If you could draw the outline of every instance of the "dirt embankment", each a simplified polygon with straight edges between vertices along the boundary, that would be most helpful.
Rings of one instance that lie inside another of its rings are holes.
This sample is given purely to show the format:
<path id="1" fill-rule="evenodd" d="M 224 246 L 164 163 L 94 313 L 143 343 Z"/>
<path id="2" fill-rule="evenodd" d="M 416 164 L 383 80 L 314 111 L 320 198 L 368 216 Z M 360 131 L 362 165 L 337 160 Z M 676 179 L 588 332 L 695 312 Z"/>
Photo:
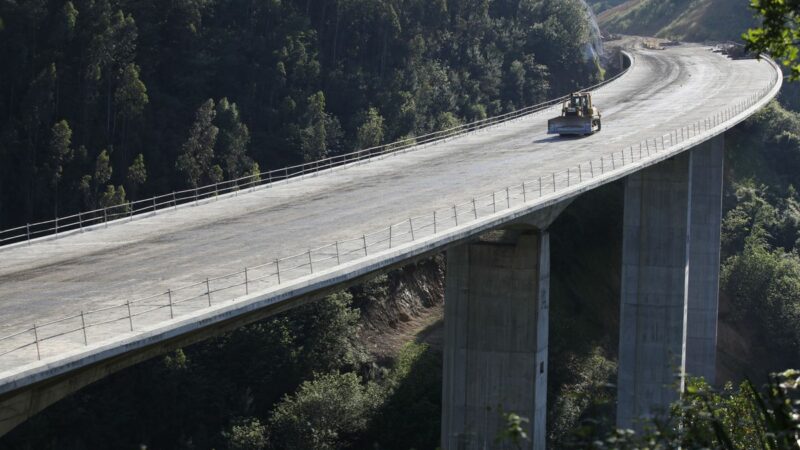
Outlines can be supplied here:
<path id="1" fill-rule="evenodd" d="M 440 255 L 418 262 L 380 276 L 351 290 L 354 296 L 354 304 L 361 310 L 363 327 L 361 337 L 368 349 L 377 359 L 392 358 L 403 345 L 412 340 L 426 343 L 437 349 L 442 349 L 442 326 L 444 298 L 444 256 Z"/>

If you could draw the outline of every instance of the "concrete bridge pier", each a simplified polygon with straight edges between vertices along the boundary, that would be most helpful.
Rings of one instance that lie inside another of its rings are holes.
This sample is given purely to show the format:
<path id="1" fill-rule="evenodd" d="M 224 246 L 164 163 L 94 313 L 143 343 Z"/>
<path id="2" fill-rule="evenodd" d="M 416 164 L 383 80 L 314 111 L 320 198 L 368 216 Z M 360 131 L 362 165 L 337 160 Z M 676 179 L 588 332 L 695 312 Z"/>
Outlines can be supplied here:
<path id="1" fill-rule="evenodd" d="M 618 384 L 617 427 L 641 429 L 638 421 L 667 411 L 682 387 L 682 373 L 702 376 L 714 383 L 718 300 L 720 238 L 724 137 L 718 136 L 707 143 L 627 177 L 625 187 Z"/>
<path id="2" fill-rule="evenodd" d="M 495 439 L 506 423 L 502 414 L 512 412 L 530 420 L 523 426 L 530 440 L 524 448 L 545 449 L 545 431 L 547 373 L 549 278 L 549 234 L 528 223 L 484 234 L 478 241 L 461 245 L 447 250 L 443 392 L 442 448 L 446 450 L 506 448 L 508 444 L 498 444 Z M 563 206 L 549 216 L 554 218 Z"/>

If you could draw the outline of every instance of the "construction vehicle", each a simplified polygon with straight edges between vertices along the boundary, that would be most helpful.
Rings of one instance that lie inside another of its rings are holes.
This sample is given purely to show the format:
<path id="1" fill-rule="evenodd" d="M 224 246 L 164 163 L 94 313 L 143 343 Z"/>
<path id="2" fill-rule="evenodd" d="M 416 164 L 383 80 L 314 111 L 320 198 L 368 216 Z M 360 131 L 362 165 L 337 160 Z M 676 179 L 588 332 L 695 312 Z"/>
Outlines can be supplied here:
<path id="1" fill-rule="evenodd" d="M 598 109 L 593 106 L 591 93 L 587 92 L 578 92 L 570 95 L 563 105 L 561 116 L 548 120 L 548 134 L 571 135 L 587 135 L 601 130 L 601 115 Z"/>

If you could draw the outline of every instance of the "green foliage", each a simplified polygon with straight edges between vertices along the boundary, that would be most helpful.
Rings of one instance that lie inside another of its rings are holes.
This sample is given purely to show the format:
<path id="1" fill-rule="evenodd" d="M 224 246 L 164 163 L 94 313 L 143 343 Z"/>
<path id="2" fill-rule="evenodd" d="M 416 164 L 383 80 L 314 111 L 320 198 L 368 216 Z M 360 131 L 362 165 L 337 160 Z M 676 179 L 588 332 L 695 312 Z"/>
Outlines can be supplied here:
<path id="1" fill-rule="evenodd" d="M 800 2 L 796 0 L 750 0 L 750 6 L 762 19 L 760 26 L 748 30 L 742 37 L 746 41 L 748 49 L 760 53 L 768 53 L 777 58 L 782 60 L 784 65 L 791 69 L 791 78 L 796 81 L 800 76 L 800 61 L 798 61 L 798 42 L 800 42 Z"/>
<path id="2" fill-rule="evenodd" d="M 689 448 L 706 449 L 748 449 L 797 450 L 800 437 L 800 393 L 799 389 L 800 372 L 793 370 L 771 375 L 769 383 L 760 390 L 747 381 L 735 390 L 729 384 L 720 392 L 715 392 L 701 379 L 691 380 L 682 399 L 674 404 L 668 417 L 655 421 L 649 429 L 639 435 L 630 430 L 616 430 L 609 433 L 596 433 L 597 429 L 590 423 L 578 430 L 568 448 L 593 449 L 616 449 L 620 450 Z"/>
<path id="3" fill-rule="evenodd" d="M 110 164 L 110 160 L 108 152 L 104 149 L 98 156 L 96 160 L 95 166 L 94 179 L 97 185 L 103 185 L 108 182 L 111 178 L 113 171 L 113 169 Z"/>
<path id="4" fill-rule="evenodd" d="M 222 432 L 226 448 L 232 450 L 261 450 L 267 447 L 266 427 L 256 418 L 249 418 L 236 421 L 231 425 L 229 430 Z"/>
<path id="5" fill-rule="evenodd" d="M 277 405 L 269 422 L 270 434 L 270 441 L 275 443 L 275 448 L 290 449 L 314 449 L 323 450 L 343 448 L 350 438 L 366 429 L 371 416 L 382 401 L 382 391 L 377 384 L 369 382 L 363 386 L 355 373 L 334 373 L 318 375 L 311 381 L 304 382 L 295 394 L 286 397 Z"/>
<path id="6" fill-rule="evenodd" d="M 261 180 L 261 173 L 259 164 L 257 162 L 253 162 L 251 167 L 248 173 L 244 174 L 250 177 L 250 181 L 254 183 L 255 183 Z"/>
<path id="7" fill-rule="evenodd" d="M 521 417 L 517 414 L 513 413 L 504 413 L 503 415 L 505 426 L 496 437 L 495 442 L 500 443 L 505 443 L 510 444 L 513 448 L 522 449 L 524 444 L 529 441 L 527 434 L 524 430 L 525 424 L 529 423 L 529 419 Z"/>
<path id="8" fill-rule="evenodd" d="M 797 359 L 800 355 L 800 258 L 794 253 L 787 253 L 782 250 L 771 250 L 765 240 L 764 233 L 757 228 L 752 234 L 746 238 L 743 252 L 729 258 L 722 266 L 721 289 L 731 300 L 733 321 L 743 324 L 749 324 L 752 330 L 759 333 L 759 344 L 768 345 L 778 357 L 772 364 L 780 364 L 784 361 Z"/>
<path id="9" fill-rule="evenodd" d="M 215 106 L 213 99 L 209 99 L 200 106 L 195 115 L 195 120 L 190 130 L 188 138 L 182 148 L 183 152 L 179 157 L 176 164 L 177 169 L 185 175 L 187 183 L 193 187 L 197 187 L 205 175 L 208 179 L 211 175 L 212 163 L 214 156 L 214 148 L 219 130 L 212 122 L 216 115 Z"/>
<path id="10" fill-rule="evenodd" d="M 138 117 L 143 111 L 149 100 L 146 87 L 140 78 L 140 69 L 135 63 L 129 63 L 122 68 L 119 82 L 115 94 L 115 102 L 120 111 L 121 115 L 126 119 Z"/>
<path id="11" fill-rule="evenodd" d="M 250 140 L 250 135 L 248 127 L 242 123 L 239 110 L 236 104 L 229 102 L 227 98 L 223 98 L 217 103 L 216 118 L 219 129 L 216 153 L 222 161 L 225 172 L 230 179 L 240 178 L 252 166 L 253 162 L 247 155 L 247 150 Z"/>
<path id="12" fill-rule="evenodd" d="M 377 109 L 371 107 L 367 112 L 363 122 L 357 131 L 357 148 L 364 149 L 375 147 L 382 143 L 384 134 L 384 119 L 379 113 Z"/>
<path id="13" fill-rule="evenodd" d="M 135 157 L 133 162 L 128 169 L 127 174 L 127 181 L 133 185 L 139 185 L 144 184 L 147 179 L 147 172 L 144 160 L 144 156 L 140 153 Z"/>
<path id="14" fill-rule="evenodd" d="M 66 120 L 62 120 L 53 125 L 48 150 L 48 167 L 50 174 L 49 181 L 52 186 L 57 186 L 61 180 L 63 171 L 63 166 L 71 160 L 73 153 L 71 146 L 72 132 Z"/>
<path id="15" fill-rule="evenodd" d="M 438 446 L 440 438 L 442 366 L 441 354 L 434 351 L 426 345 L 410 342 L 402 348 L 384 381 L 385 399 L 361 442 L 387 450 L 400 450 L 434 448 Z"/>
<path id="16" fill-rule="evenodd" d="M 76 25 L 79 13 L 71 1 L 66 1 L 63 7 L 63 15 L 66 28 L 70 31 L 74 30 Z"/>
<path id="17" fill-rule="evenodd" d="M 98 201 L 99 207 L 108 208 L 120 206 L 124 206 L 126 208 L 114 208 L 114 213 L 122 213 L 127 212 L 126 192 L 123 186 L 115 186 L 110 184 L 106 186 L 106 190 L 102 193 Z"/>
<path id="18" fill-rule="evenodd" d="M 599 347 L 595 347 L 586 355 L 567 354 L 566 369 L 574 375 L 573 379 L 562 384 L 558 393 L 552 400 L 554 404 L 551 414 L 548 418 L 551 422 L 549 438 L 555 448 L 559 448 L 563 445 L 569 433 L 577 427 L 583 420 L 592 419 L 596 420 L 599 426 L 601 418 L 609 416 L 610 407 L 614 402 L 616 393 L 614 389 L 609 388 L 616 379 L 617 369 L 616 363 L 605 356 L 603 350 Z"/>
<path id="19" fill-rule="evenodd" d="M 211 183 L 218 183 L 222 181 L 224 176 L 223 175 L 223 170 L 219 165 L 215 164 L 209 169 L 208 174 L 208 178 Z"/>
<path id="20" fill-rule="evenodd" d="M 308 125 L 302 132 L 301 148 L 304 161 L 314 161 L 325 157 L 327 153 L 327 129 L 326 124 L 329 119 L 329 115 L 325 111 L 325 97 L 322 92 L 318 92 L 307 99 L 308 104 L 306 116 Z"/>

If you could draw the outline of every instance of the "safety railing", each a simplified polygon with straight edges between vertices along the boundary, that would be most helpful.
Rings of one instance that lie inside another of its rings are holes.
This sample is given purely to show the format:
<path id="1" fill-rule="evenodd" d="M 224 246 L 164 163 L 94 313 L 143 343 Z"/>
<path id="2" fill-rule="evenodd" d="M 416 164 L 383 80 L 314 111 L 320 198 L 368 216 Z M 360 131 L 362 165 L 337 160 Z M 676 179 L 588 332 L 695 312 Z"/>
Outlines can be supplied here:
<path id="1" fill-rule="evenodd" d="M 140 214 L 156 214 L 159 210 L 173 208 L 186 204 L 197 204 L 201 201 L 209 199 L 217 199 L 222 195 L 260 187 L 268 187 L 274 183 L 283 181 L 395 153 L 404 152 L 455 137 L 460 136 L 545 110 L 564 101 L 568 95 L 496 116 L 406 139 L 341 155 L 337 155 L 311 162 L 282 168 L 194 188 L 177 191 L 119 205 L 109 206 L 49 220 L 31 223 L 21 226 L 0 230 L 0 250 L 7 245 L 20 242 L 30 242 L 34 239 L 49 236 L 57 237 L 61 234 L 77 230 L 82 231 L 97 225 L 106 226 L 111 222 L 122 220 L 133 220 Z M 595 90 L 621 77 L 628 69 L 620 73 L 583 91 Z"/>
<path id="2" fill-rule="evenodd" d="M 600 155 L 573 166 L 444 208 L 433 209 L 429 214 L 411 217 L 382 229 L 348 240 L 338 241 L 268 262 L 152 295 L 97 309 L 83 311 L 56 320 L 35 323 L 30 327 L 0 338 L 0 359 L 11 357 L 15 363 L 40 359 L 71 345 L 85 346 L 124 333 L 135 332 L 142 327 L 166 321 L 194 311 L 233 301 L 254 292 L 259 292 L 387 250 L 434 236 L 512 208 L 548 197 L 556 197 L 558 193 L 599 177 L 611 176 L 629 165 L 661 157 L 675 147 L 691 141 L 708 139 L 709 132 L 719 133 L 729 126 L 728 122 L 764 99 L 779 81 L 776 75 L 767 87 L 706 118 L 617 151 Z M 45 344 L 54 344 L 57 339 L 59 344 L 45 350 Z"/>

